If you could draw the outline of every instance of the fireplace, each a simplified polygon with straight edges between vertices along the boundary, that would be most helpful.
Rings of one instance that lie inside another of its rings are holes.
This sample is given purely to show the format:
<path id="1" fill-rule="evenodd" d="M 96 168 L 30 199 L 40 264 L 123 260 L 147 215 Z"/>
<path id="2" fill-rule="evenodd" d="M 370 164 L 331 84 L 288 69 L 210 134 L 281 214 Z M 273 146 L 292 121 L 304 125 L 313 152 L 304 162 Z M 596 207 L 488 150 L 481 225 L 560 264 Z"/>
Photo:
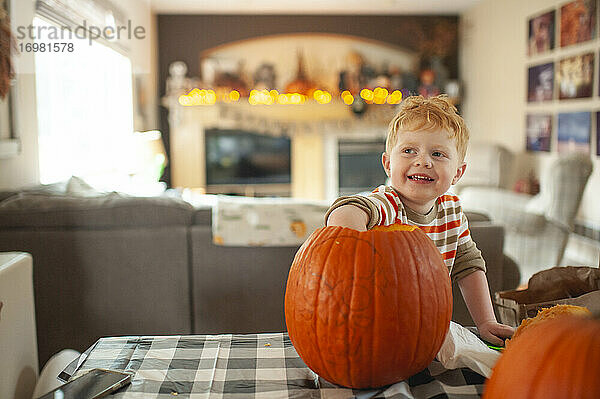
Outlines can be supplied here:
<path id="1" fill-rule="evenodd" d="M 378 186 L 385 183 L 387 177 L 384 171 L 381 161 L 381 156 L 385 149 L 385 139 L 376 138 L 378 139 L 360 140 L 338 140 L 338 195 L 348 195 L 365 191 L 369 191 Z"/>

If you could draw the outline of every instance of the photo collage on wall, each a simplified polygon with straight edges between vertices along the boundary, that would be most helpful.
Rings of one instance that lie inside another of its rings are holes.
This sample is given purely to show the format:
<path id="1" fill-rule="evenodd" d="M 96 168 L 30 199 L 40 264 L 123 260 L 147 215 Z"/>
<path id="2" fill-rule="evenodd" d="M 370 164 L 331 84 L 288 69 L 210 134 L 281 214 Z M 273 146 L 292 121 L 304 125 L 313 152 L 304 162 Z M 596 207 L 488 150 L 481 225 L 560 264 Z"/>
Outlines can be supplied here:
<path id="1" fill-rule="evenodd" d="M 592 149 L 592 131 L 596 131 L 595 154 L 600 157 L 600 111 L 592 111 L 591 100 L 597 98 L 600 92 L 600 82 L 594 84 L 594 70 L 600 67 L 598 47 L 598 0 L 573 0 L 565 3 L 552 10 L 544 10 L 528 18 L 527 54 L 530 59 L 527 68 L 527 101 L 532 107 L 545 104 L 558 104 L 558 114 L 554 105 L 552 112 L 528 111 L 526 117 L 526 150 L 536 152 L 551 152 L 553 148 L 553 135 L 556 131 L 556 151 L 560 153 L 569 152 L 584 152 L 589 154 Z M 584 100 L 581 110 L 560 112 L 561 105 L 572 100 Z M 562 48 L 580 45 L 584 45 L 584 50 L 563 56 Z M 590 42 L 594 42 L 594 50 L 590 50 Z M 586 99 L 590 99 L 590 104 L 586 103 Z M 592 120 L 595 126 L 592 130 Z M 594 90 L 598 91 L 594 97 Z"/>

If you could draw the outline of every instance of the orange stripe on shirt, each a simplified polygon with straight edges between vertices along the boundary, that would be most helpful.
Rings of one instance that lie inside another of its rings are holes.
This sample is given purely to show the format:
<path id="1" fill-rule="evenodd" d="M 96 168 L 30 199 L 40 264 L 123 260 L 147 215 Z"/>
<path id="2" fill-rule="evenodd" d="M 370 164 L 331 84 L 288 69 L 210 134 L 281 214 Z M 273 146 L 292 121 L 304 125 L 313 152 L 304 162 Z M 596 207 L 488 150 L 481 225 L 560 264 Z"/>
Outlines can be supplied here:
<path id="1" fill-rule="evenodd" d="M 385 197 L 387 198 L 394 210 L 397 216 L 398 214 L 398 205 L 393 195 L 389 193 L 385 192 L 387 193 L 384 193 Z"/>
<path id="2" fill-rule="evenodd" d="M 437 226 L 418 226 L 426 233 L 438 233 L 446 231 L 456 227 L 459 227 L 461 223 L 460 220 L 456 220 Z"/>
<path id="3" fill-rule="evenodd" d="M 468 236 L 470 233 L 469 229 L 466 229 L 464 232 L 459 235 L 459 238 L 462 238 Z"/>
<path id="4" fill-rule="evenodd" d="M 442 254 L 443 260 L 446 260 L 454 258 L 456 254 L 456 250 L 451 250 L 453 251 L 449 251 Z"/>
<path id="5" fill-rule="evenodd" d="M 439 197 L 440 202 L 448 202 L 446 201 L 455 202 L 459 202 L 459 198 L 456 196 L 455 196 L 444 194 Z"/>

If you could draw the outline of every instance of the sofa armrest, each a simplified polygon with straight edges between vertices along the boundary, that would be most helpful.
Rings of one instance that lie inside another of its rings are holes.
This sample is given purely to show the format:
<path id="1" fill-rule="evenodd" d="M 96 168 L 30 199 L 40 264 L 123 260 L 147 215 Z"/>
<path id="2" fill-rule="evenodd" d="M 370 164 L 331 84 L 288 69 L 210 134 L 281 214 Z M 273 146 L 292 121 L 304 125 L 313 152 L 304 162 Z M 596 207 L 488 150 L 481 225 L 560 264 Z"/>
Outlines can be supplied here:
<path id="1" fill-rule="evenodd" d="M 500 225 L 487 222 L 473 222 L 469 225 L 472 238 L 481 252 L 486 264 L 487 271 L 486 274 L 490 291 L 490 297 L 493 297 L 494 292 L 502 290 L 505 278 L 504 273 L 504 257 L 503 253 L 504 237 L 504 227 Z M 458 323 L 464 325 L 474 325 L 463 298 L 457 283 L 453 283 L 453 320 Z"/>

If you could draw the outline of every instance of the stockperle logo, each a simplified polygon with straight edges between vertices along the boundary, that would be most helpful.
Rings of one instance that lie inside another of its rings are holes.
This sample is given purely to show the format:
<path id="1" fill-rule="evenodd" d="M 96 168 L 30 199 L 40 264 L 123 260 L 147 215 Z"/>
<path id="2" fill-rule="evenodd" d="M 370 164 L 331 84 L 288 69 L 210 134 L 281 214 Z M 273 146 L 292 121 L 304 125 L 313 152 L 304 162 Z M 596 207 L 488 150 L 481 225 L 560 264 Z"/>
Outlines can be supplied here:
<path id="1" fill-rule="evenodd" d="M 20 41 L 27 40 L 71 40 L 75 38 L 80 39 L 87 39 L 90 45 L 94 40 L 103 39 L 110 41 L 125 39 L 134 39 L 141 40 L 146 38 L 146 31 L 144 27 L 139 25 L 134 26 L 130 19 L 125 25 L 107 26 L 101 27 L 91 24 L 84 20 L 82 24 L 74 28 L 63 26 L 60 27 L 52 25 L 37 25 L 17 26 L 15 30 L 16 32 L 15 38 Z"/>

